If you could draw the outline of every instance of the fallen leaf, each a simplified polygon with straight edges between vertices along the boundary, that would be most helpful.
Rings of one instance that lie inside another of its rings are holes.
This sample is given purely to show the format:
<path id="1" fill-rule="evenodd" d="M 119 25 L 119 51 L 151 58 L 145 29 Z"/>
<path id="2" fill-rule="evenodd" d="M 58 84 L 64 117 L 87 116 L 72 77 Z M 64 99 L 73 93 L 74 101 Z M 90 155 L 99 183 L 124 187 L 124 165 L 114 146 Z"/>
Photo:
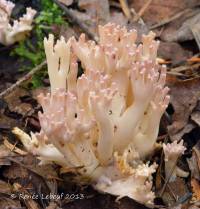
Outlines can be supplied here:
<path id="1" fill-rule="evenodd" d="M 23 179 L 28 178 L 28 173 L 27 169 L 24 168 L 16 164 L 12 164 L 12 165 L 5 169 L 4 170 L 3 174 L 4 176 L 5 177 L 9 179 L 14 179 L 21 178 Z"/>
<path id="2" fill-rule="evenodd" d="M 169 209 L 182 209 L 182 205 L 180 205 L 176 206 Z"/>
<path id="3" fill-rule="evenodd" d="M 199 127 L 200 125 L 200 111 L 196 111 L 191 114 L 191 118 Z"/>
<path id="4" fill-rule="evenodd" d="M 9 142 L 5 137 L 4 139 L 4 145 L 12 152 L 16 152 L 16 153 L 21 155 L 25 155 L 28 153 L 20 149 L 14 145 Z"/>
<path id="5" fill-rule="evenodd" d="M 56 203 L 54 202 L 50 202 L 48 207 L 44 208 L 47 209 L 60 209 Z"/>
<path id="6" fill-rule="evenodd" d="M 27 189 L 18 183 L 14 183 L 13 186 L 15 188 L 16 198 L 19 198 L 20 195 L 23 195 L 24 196 L 23 201 L 27 207 L 29 209 L 40 209 L 40 207 L 38 203 L 33 199 L 35 198 L 31 196 L 34 194 L 29 193 Z M 26 199 L 25 197 L 26 195 Z"/>
<path id="7" fill-rule="evenodd" d="M 192 157 L 188 159 L 187 160 L 189 167 L 189 168 L 191 172 L 191 177 L 196 179 L 200 181 L 200 172 L 197 161 L 197 158 L 194 152 L 192 153 Z"/>
<path id="8" fill-rule="evenodd" d="M 73 0 L 59 0 L 59 2 L 60 2 L 66 5 L 66 6 L 70 6 L 73 2 Z"/>
<path id="9" fill-rule="evenodd" d="M 93 28 L 91 28 L 94 33 L 96 33 L 98 29 L 97 25 L 103 25 L 109 22 L 110 17 L 110 13 L 108 0 L 100 0 L 102 1 L 96 0 L 79 0 L 78 3 L 79 8 L 83 10 L 85 10 L 85 14 L 89 17 L 89 23 L 93 22 L 92 27 Z M 77 16 L 78 18 L 80 17 L 78 16 Z M 83 21 L 83 20 L 84 19 L 80 20 Z"/>
<path id="10" fill-rule="evenodd" d="M 31 104 L 21 102 L 20 97 L 21 97 L 28 94 L 29 93 L 25 90 L 21 88 L 16 88 L 16 89 L 4 98 L 8 105 L 9 110 L 12 112 L 14 112 L 18 114 L 24 115 L 32 109 L 32 108 Z"/>
<path id="11" fill-rule="evenodd" d="M 181 11 L 189 7 L 191 7 L 199 3 L 199 0 L 190 0 L 192 1 L 184 0 L 175 0 L 177 1 L 171 0 L 166 1 L 160 0 L 153 0 L 146 11 L 145 12 L 142 18 L 143 18 L 145 22 L 149 25 L 154 25 L 152 24 L 160 23 L 160 21 L 164 20 L 169 18 L 180 11 Z M 136 12 L 139 12 L 140 10 L 147 1 L 148 0 L 143 0 L 137 1 L 139 0 L 135 0 L 131 1 L 131 5 L 129 6 L 134 8 Z"/>
<path id="12" fill-rule="evenodd" d="M 193 205 L 188 208 L 189 209 L 199 209 L 200 207 Z"/>
<path id="13" fill-rule="evenodd" d="M 22 209 L 22 204 L 21 206 L 20 201 L 9 199 L 11 198 L 1 197 L 0 198 L 0 209 Z"/>
<path id="14" fill-rule="evenodd" d="M 200 141 L 198 141 L 196 145 L 193 147 L 193 151 L 196 157 L 196 161 L 200 172 Z"/>
<path id="15" fill-rule="evenodd" d="M 40 209 L 41 208 L 38 203 L 34 200 L 30 199 L 25 199 L 24 201 L 27 208 L 30 209 Z"/>
<path id="16" fill-rule="evenodd" d="M 191 25 L 190 26 L 191 31 L 192 31 L 193 36 L 198 46 L 198 47 L 200 51 L 200 27 L 199 23 L 200 19 L 200 14 L 198 17 L 198 21 L 194 23 Z"/>
<path id="17" fill-rule="evenodd" d="M 11 185 L 10 185 L 4 181 L 0 180 L 0 193 L 7 194 L 11 194 Z"/>
<path id="18" fill-rule="evenodd" d="M 8 149 L 5 145 L 0 145 L 0 166 L 5 165 L 11 165 L 11 163 L 9 159 L 8 158 L 8 157 L 15 156 L 15 154 Z"/>
<path id="19" fill-rule="evenodd" d="M 200 181 L 199 181 L 194 178 L 192 180 L 191 178 L 191 183 L 193 195 L 193 201 L 200 201 Z"/>
<path id="20" fill-rule="evenodd" d="M 192 157 L 189 159 L 187 159 L 189 167 L 191 171 L 191 184 L 193 195 L 192 201 L 193 200 L 195 202 L 200 201 L 200 141 L 198 141 L 196 145 L 193 147 L 192 152 Z"/>
<path id="21" fill-rule="evenodd" d="M 174 182 L 168 182 L 165 192 L 164 192 L 162 197 L 165 203 L 170 206 L 171 205 L 173 205 L 179 201 L 186 195 L 188 194 L 189 190 L 186 183 L 185 184 L 185 180 L 179 177 L 178 176 Z"/>
<path id="22" fill-rule="evenodd" d="M 166 60 L 170 60 L 173 66 L 179 64 L 184 61 L 188 59 L 188 58 L 192 56 L 192 54 L 191 52 L 184 49 L 177 43 L 173 42 L 165 42 L 161 41 L 158 50 L 158 56 Z"/>
<path id="23" fill-rule="evenodd" d="M 171 42 L 181 42 L 185 41 L 192 40 L 195 38 L 193 33 L 192 30 L 196 31 L 195 30 L 196 27 L 197 29 L 200 18 L 200 9 L 194 9 L 196 10 L 192 10 L 190 14 L 188 14 L 188 18 L 186 15 L 178 20 L 177 20 L 172 24 L 171 25 L 171 29 L 169 25 L 166 30 L 163 31 L 161 38 L 166 41 Z M 177 24 L 177 22 L 178 21 L 181 23 Z"/>
<path id="24" fill-rule="evenodd" d="M 173 83 L 168 83 L 169 88 L 170 86 L 170 95 L 171 97 L 170 102 L 172 105 L 174 110 L 174 114 L 172 116 L 172 123 L 168 128 L 168 132 L 172 141 L 177 140 L 179 140 L 186 133 L 191 131 L 195 126 L 194 124 L 190 123 L 189 118 L 193 110 L 197 104 L 198 100 L 200 97 L 200 78 L 193 78 L 195 79 L 190 79 L 183 81 L 177 81 Z"/>

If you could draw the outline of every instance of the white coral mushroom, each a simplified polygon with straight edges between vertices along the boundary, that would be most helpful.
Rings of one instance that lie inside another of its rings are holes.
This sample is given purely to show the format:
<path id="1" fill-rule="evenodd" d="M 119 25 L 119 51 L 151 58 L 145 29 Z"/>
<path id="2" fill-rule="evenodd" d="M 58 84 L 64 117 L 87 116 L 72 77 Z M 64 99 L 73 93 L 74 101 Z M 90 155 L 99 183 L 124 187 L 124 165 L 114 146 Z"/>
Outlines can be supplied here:
<path id="1" fill-rule="evenodd" d="M 26 150 L 36 155 L 38 155 L 40 160 L 41 160 L 41 164 L 46 164 L 54 162 L 62 166 L 70 166 L 70 163 L 68 162 L 67 161 L 58 149 L 56 149 L 56 147 L 51 144 L 48 144 L 46 140 L 46 136 L 41 132 L 42 133 L 34 135 L 36 134 L 31 133 L 31 136 L 30 136 L 18 128 L 16 126 L 12 131 L 15 135 L 20 137 L 20 139 L 25 146 Z"/>
<path id="2" fill-rule="evenodd" d="M 126 196 L 147 204 L 153 203 L 154 194 L 151 190 L 152 186 L 152 174 L 156 168 L 156 164 L 150 165 L 143 162 L 144 158 L 148 158 L 154 150 L 159 128 L 160 119 L 169 102 L 168 88 L 164 87 L 166 74 L 165 68 L 158 65 L 156 61 L 158 42 L 153 39 L 155 35 L 151 32 L 143 38 L 142 44 L 137 46 L 135 42 L 137 35 L 136 31 L 128 31 L 124 28 L 110 23 L 99 27 L 100 40 L 99 44 L 85 40 L 85 35 L 81 35 L 77 42 L 73 37 L 67 42 L 62 38 L 54 45 L 54 38 L 51 34 L 44 42 L 51 87 L 51 93 L 39 95 L 38 99 L 43 109 L 43 113 L 38 113 L 41 126 L 41 132 L 30 139 L 20 141 L 31 151 L 29 144 L 32 144 L 33 138 L 37 138 L 38 149 L 34 149 L 34 154 L 42 157 L 43 162 L 53 161 L 61 165 L 65 164 L 68 167 L 79 167 L 79 175 L 89 177 L 94 187 L 103 192 L 107 192 L 121 197 Z M 77 62 L 76 57 L 80 60 L 84 70 L 83 74 L 77 78 Z M 63 158 L 58 158 L 58 154 L 52 151 L 52 156 L 48 156 L 46 151 L 53 148 L 64 158 L 65 162 L 59 162 Z"/>
<path id="3" fill-rule="evenodd" d="M 15 5 L 11 2 L 9 1 L 4 0 L 0 0 L 1 9 L 0 12 L 2 17 L 5 16 L 5 15 L 10 16 Z M 3 14 L 4 12 L 4 15 Z"/>
<path id="4" fill-rule="evenodd" d="M 165 144 L 163 144 L 163 148 L 165 157 L 165 175 L 166 179 L 170 178 L 169 181 L 174 181 L 177 175 L 179 175 L 180 171 L 182 172 L 180 173 L 184 173 L 176 166 L 178 158 L 183 154 L 186 149 L 184 145 L 183 144 L 183 140 L 181 140 L 178 144 L 178 141 L 175 141 L 171 143 Z M 187 175 L 186 171 L 184 174 L 185 175 Z"/>
<path id="5" fill-rule="evenodd" d="M 0 0 L 0 43 L 7 46 L 15 43 L 16 42 L 23 40 L 26 36 L 32 29 L 32 25 L 33 19 L 36 13 L 37 12 L 33 9 L 31 8 L 26 8 L 26 14 L 18 20 L 14 20 L 13 24 L 11 26 L 10 21 L 10 16 L 15 5 L 12 2 L 4 0 Z"/>

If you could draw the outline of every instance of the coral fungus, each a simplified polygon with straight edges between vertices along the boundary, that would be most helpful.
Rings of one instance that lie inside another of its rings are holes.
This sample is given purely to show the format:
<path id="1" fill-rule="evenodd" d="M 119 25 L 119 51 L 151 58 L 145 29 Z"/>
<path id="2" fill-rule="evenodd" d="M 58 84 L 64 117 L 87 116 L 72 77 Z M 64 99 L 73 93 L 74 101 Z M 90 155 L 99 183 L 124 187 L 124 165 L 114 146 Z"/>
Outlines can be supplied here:
<path id="1" fill-rule="evenodd" d="M 157 64 L 156 59 L 159 42 L 154 40 L 155 36 L 151 31 L 148 35 L 143 35 L 141 44 L 136 45 L 137 32 L 134 30 L 130 31 L 110 23 L 104 26 L 99 26 L 99 43 L 85 40 L 85 35 L 81 35 L 78 41 L 72 38 L 66 42 L 62 37 L 54 46 L 54 38 L 52 34 L 44 42 L 51 88 L 51 92 L 46 95 L 42 94 L 37 97 L 43 109 L 39 114 L 41 129 L 40 133 L 28 135 L 16 128 L 12 131 L 20 137 L 27 150 L 38 156 L 42 163 L 54 162 L 67 168 L 78 167 L 78 174 L 89 178 L 92 185 L 98 190 L 116 195 L 120 197 L 127 196 L 145 204 L 152 204 L 154 197 L 152 189 L 152 175 L 155 171 L 157 166 L 146 161 L 153 152 L 158 133 L 160 120 L 162 115 L 169 103 L 168 89 L 165 85 L 166 71 L 165 67 Z M 82 75 L 77 78 L 78 67 L 77 60 L 81 62 L 84 71 Z"/>
<path id="2" fill-rule="evenodd" d="M 166 179 L 170 178 L 169 179 L 169 181 L 174 181 L 176 177 L 176 176 L 187 177 L 188 175 L 188 173 L 182 170 L 177 166 L 176 166 L 178 158 L 183 154 L 186 149 L 184 145 L 183 146 L 183 141 L 182 139 L 179 143 L 176 141 L 172 142 L 174 143 L 163 144 L 163 149 L 165 156 L 165 171 Z"/>
<path id="3" fill-rule="evenodd" d="M 26 14 L 18 20 L 14 20 L 13 24 L 11 26 L 10 21 L 10 16 L 15 5 L 11 2 L 6 0 L 0 0 L 0 43 L 7 46 L 19 41 L 23 40 L 28 33 L 32 30 L 32 25 L 33 19 L 36 13 L 36 11 L 30 8 L 27 8 L 26 10 Z"/>

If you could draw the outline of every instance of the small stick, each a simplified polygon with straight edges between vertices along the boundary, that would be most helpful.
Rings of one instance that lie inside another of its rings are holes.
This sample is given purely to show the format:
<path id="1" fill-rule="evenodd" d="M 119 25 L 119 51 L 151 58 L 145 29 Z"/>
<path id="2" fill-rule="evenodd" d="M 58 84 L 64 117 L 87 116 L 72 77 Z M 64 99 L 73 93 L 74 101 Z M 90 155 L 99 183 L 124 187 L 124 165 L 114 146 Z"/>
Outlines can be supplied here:
<path id="1" fill-rule="evenodd" d="M 35 73 L 39 71 L 47 64 L 46 61 L 42 62 L 41 64 L 37 66 L 32 70 L 24 76 L 11 86 L 2 92 L 0 94 L 0 98 L 2 98 L 9 94 L 15 89 L 20 86 L 23 82 L 30 79 Z"/>
<path id="2" fill-rule="evenodd" d="M 170 185 L 167 185 L 167 187 L 169 190 L 169 191 L 171 194 L 175 201 L 177 201 L 177 198 L 172 189 Z M 165 179 L 161 174 L 161 178 L 165 181 Z"/>
<path id="3" fill-rule="evenodd" d="M 173 16 L 164 20 L 159 23 L 155 24 L 150 27 L 151 30 L 154 29 L 158 28 L 167 24 L 177 19 L 186 13 L 192 10 L 190 9 L 186 9 L 182 11 L 181 11 Z"/>
<path id="4" fill-rule="evenodd" d="M 148 0 L 143 6 L 138 13 L 134 18 L 133 21 L 136 22 L 140 19 L 149 6 L 151 4 L 152 0 Z"/>
<path id="5" fill-rule="evenodd" d="M 131 13 L 128 7 L 127 2 L 126 0 L 119 0 L 122 10 L 126 17 L 129 19 L 131 18 Z"/>
<path id="6" fill-rule="evenodd" d="M 170 171 L 170 174 L 166 180 L 162 189 L 160 193 L 160 197 L 162 197 L 168 183 L 175 169 L 177 164 L 178 158 L 177 159 L 174 164 L 174 165 Z"/>
<path id="7" fill-rule="evenodd" d="M 79 26 L 83 31 L 85 33 L 89 36 L 88 37 L 96 41 L 97 43 L 97 38 L 95 34 L 94 33 L 90 31 L 90 29 L 75 16 L 71 10 L 70 12 L 70 8 L 69 10 L 65 5 L 61 3 L 57 0 L 53 0 L 54 2 L 55 3 L 61 8 L 70 19 L 73 22 Z"/>
<path id="8" fill-rule="evenodd" d="M 131 13 L 135 16 L 137 17 L 138 15 L 134 8 L 131 8 Z M 139 16 L 138 22 L 139 24 L 144 25 L 145 25 L 145 24 L 142 18 L 140 17 Z"/>

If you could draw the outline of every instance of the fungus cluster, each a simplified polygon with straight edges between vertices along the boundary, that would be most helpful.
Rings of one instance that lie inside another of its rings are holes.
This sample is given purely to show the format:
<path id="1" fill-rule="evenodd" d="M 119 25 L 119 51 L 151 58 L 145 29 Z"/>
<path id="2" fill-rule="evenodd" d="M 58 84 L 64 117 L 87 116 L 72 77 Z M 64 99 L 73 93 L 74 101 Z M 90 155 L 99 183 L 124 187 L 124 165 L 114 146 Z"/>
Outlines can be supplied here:
<path id="1" fill-rule="evenodd" d="M 33 19 L 36 13 L 36 11 L 35 10 L 30 8 L 26 8 L 26 14 L 22 15 L 24 16 L 18 19 L 20 20 L 14 20 L 12 24 L 11 23 L 11 19 L 10 17 L 13 9 L 15 5 L 11 2 L 6 0 L 0 0 L 0 43 L 6 46 L 13 44 L 16 42 L 23 40 L 26 36 L 32 29 L 32 25 Z"/>
<path id="2" fill-rule="evenodd" d="M 155 36 L 151 31 L 148 35 L 142 35 L 142 44 L 136 45 L 137 34 L 135 30 L 128 31 L 121 27 L 110 23 L 104 26 L 99 26 L 99 44 L 92 41 L 86 41 L 85 35 L 81 35 L 79 39 L 71 38 L 66 42 L 63 37 L 54 44 L 54 36 L 49 34 L 49 39 L 45 38 L 44 43 L 48 67 L 48 71 L 51 87 L 50 93 L 38 95 L 38 100 L 44 110 L 38 114 L 41 126 L 41 131 L 30 136 L 17 128 L 12 131 L 19 136 L 26 149 L 39 157 L 42 163 L 50 163 L 54 162 L 65 168 L 77 168 L 77 172 L 81 177 L 86 177 L 97 190 L 121 197 L 127 196 L 145 204 L 153 204 L 154 195 L 152 188 L 152 174 L 156 169 L 157 165 L 148 163 L 148 157 L 152 155 L 158 135 L 160 119 L 169 102 L 168 88 L 165 87 L 166 67 L 158 65 L 156 59 L 159 42 L 154 40 Z M 78 78 L 78 60 L 82 63 L 83 73 Z"/>

